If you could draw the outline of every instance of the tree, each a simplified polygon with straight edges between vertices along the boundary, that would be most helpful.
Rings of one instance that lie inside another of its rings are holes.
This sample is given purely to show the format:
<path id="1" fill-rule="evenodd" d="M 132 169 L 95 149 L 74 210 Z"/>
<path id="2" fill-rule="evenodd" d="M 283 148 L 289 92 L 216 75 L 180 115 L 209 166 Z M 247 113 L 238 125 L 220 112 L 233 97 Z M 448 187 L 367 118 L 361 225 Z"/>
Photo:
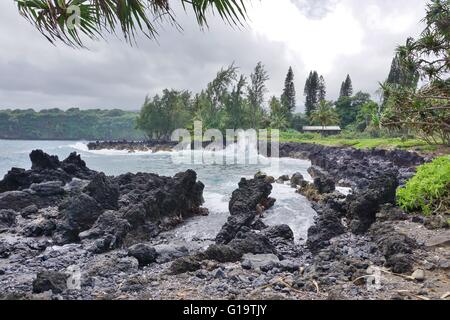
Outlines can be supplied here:
<path id="1" fill-rule="evenodd" d="M 256 129 L 259 125 L 261 118 L 264 113 L 263 105 L 264 101 L 264 96 L 267 90 L 265 83 L 269 78 L 267 71 L 264 69 L 264 65 L 259 61 L 257 65 L 254 70 L 254 71 L 250 76 L 250 84 L 247 89 L 248 93 L 248 99 L 251 110 L 253 114 L 251 125 L 252 128 Z"/>
<path id="2" fill-rule="evenodd" d="M 223 67 L 217 74 L 214 80 L 207 85 L 206 94 L 212 105 L 213 111 L 218 111 L 222 107 L 228 93 L 229 88 L 232 83 L 236 80 L 237 74 L 237 66 L 236 68 L 233 63 L 232 65 L 225 69 Z"/>
<path id="3" fill-rule="evenodd" d="M 362 132 L 368 128 L 371 127 L 375 129 L 379 129 L 380 121 L 379 106 L 375 101 L 370 100 L 362 105 L 361 106 L 356 118 L 357 125 L 357 129 Z"/>
<path id="4" fill-rule="evenodd" d="M 421 138 L 429 144 L 441 144 L 450 145 L 450 79 L 443 82 L 432 82 L 417 90 L 402 87 L 400 88 L 384 85 L 383 89 L 389 97 L 382 115 L 382 124 L 388 128 L 394 130 L 413 130 Z"/>
<path id="5" fill-rule="evenodd" d="M 25 110 L 0 110 L 0 139 L 43 140 L 56 140 L 60 139 L 73 140 L 142 140 L 146 135 L 142 132 L 135 129 L 138 113 L 114 109 L 112 110 L 93 110 L 95 109 L 81 110 L 78 108 L 71 108 L 66 111 L 58 109 L 48 109 L 37 112 L 31 109 Z"/>
<path id="6" fill-rule="evenodd" d="M 352 81 L 349 74 L 347 76 L 344 82 L 342 83 L 340 93 L 340 98 L 345 97 L 351 97 L 353 94 L 353 88 Z"/>
<path id="7" fill-rule="evenodd" d="M 270 113 L 271 115 L 278 114 L 285 115 L 287 112 L 286 108 L 285 108 L 281 102 L 277 97 L 273 96 L 270 101 L 269 103 Z"/>
<path id="8" fill-rule="evenodd" d="M 270 118 L 270 128 L 275 129 L 284 130 L 288 128 L 289 124 L 289 122 L 286 117 L 282 114 L 272 114 Z"/>
<path id="9" fill-rule="evenodd" d="M 230 90 L 237 77 L 237 68 L 233 64 L 228 67 L 219 71 L 216 76 L 207 86 L 206 90 L 202 90 L 199 95 L 198 93 L 194 100 L 194 110 L 195 114 L 194 118 L 203 122 L 203 127 L 206 129 L 212 128 L 217 129 L 225 129 L 228 122 L 227 105 L 230 100 Z"/>
<path id="10" fill-rule="evenodd" d="M 34 25 L 37 30 L 53 43 L 58 39 L 69 45 L 79 47 L 83 47 L 82 35 L 92 39 L 103 38 L 105 34 L 116 34 L 116 29 L 120 29 L 126 40 L 131 43 L 139 31 L 149 38 L 156 38 L 158 34 L 157 26 L 164 22 L 174 25 L 178 28 L 181 28 L 176 19 L 168 0 L 135 0 L 131 1 L 103 0 L 60 0 L 56 1 L 42 0 L 14 0 L 17 4 L 19 13 Z M 231 24 L 241 24 L 247 17 L 244 0 L 178 0 L 186 11 L 189 7 L 194 13 L 199 26 L 207 26 L 207 11 L 216 11 L 222 19 Z"/>
<path id="11" fill-rule="evenodd" d="M 316 105 L 319 101 L 320 79 L 318 74 L 317 71 L 311 71 L 306 81 L 304 91 L 304 95 L 306 99 L 305 102 L 305 107 L 307 116 L 309 117 L 314 109 Z"/>
<path id="12" fill-rule="evenodd" d="M 423 79 L 431 81 L 438 80 L 444 80 L 448 78 L 450 70 L 450 28 L 449 24 L 450 18 L 450 1 L 446 0 L 430 0 L 426 7 L 426 15 L 423 21 L 427 26 L 422 32 L 420 38 L 416 40 L 409 38 L 405 46 L 399 47 L 397 51 L 403 66 L 409 70 L 417 71 Z"/>
<path id="13" fill-rule="evenodd" d="M 319 88 L 318 97 L 319 101 L 327 100 L 326 99 L 326 85 L 324 77 L 321 75 L 319 78 Z"/>
<path id="14" fill-rule="evenodd" d="M 415 67 L 411 67 L 405 64 L 400 57 L 400 56 L 397 52 L 392 62 L 390 71 L 387 79 L 383 85 L 393 87 L 405 87 L 413 89 L 416 89 L 420 76 L 418 72 Z M 388 91 L 381 90 L 382 94 L 383 103 L 381 106 L 383 110 L 386 102 L 389 98 Z M 410 37 L 407 42 L 412 41 Z"/>
<path id="15" fill-rule="evenodd" d="M 292 128 L 298 131 L 300 131 L 304 128 L 303 127 L 308 125 L 308 119 L 305 114 L 301 113 L 298 113 L 294 114 L 291 124 Z"/>
<path id="16" fill-rule="evenodd" d="M 401 130 L 413 130 L 428 143 L 441 143 L 450 145 L 450 78 L 448 78 L 450 71 L 450 0 L 431 0 L 426 7 L 426 15 L 423 21 L 426 26 L 418 40 L 409 38 L 405 46 L 401 46 L 397 50 L 401 64 L 408 70 L 415 70 L 422 78 L 424 85 L 419 89 L 408 87 L 392 85 L 388 83 L 382 85 L 384 96 L 388 97 L 382 117 L 382 124 L 390 129 Z"/>
<path id="17" fill-rule="evenodd" d="M 245 129 L 250 127 L 251 125 L 248 120 L 248 116 L 249 110 L 248 103 L 244 96 L 244 89 L 247 83 L 245 76 L 241 75 L 239 79 L 233 89 L 226 103 L 226 109 L 228 122 L 227 123 L 227 128 L 234 129 Z"/>
<path id="18" fill-rule="evenodd" d="M 294 81 L 294 74 L 291 66 L 289 68 L 285 81 L 283 92 L 281 98 L 281 102 L 283 106 L 288 112 L 287 116 L 291 119 L 291 115 L 295 112 L 296 106 L 296 93 Z"/>
<path id="19" fill-rule="evenodd" d="M 311 122 L 319 124 L 324 128 L 326 126 L 337 124 L 339 120 L 339 118 L 331 102 L 323 100 L 322 101 L 318 103 L 315 109 L 311 114 L 310 118 Z"/>
<path id="20" fill-rule="evenodd" d="M 408 70 L 407 67 L 401 60 L 398 53 L 397 53 L 393 59 L 388 77 L 386 83 L 393 85 L 396 85 L 404 87 L 416 88 L 419 78 L 419 74 L 415 68 Z"/>
<path id="21" fill-rule="evenodd" d="M 341 127 L 344 128 L 351 124 L 355 123 L 359 112 L 361 108 L 361 106 L 370 101 L 370 94 L 361 92 L 359 92 L 353 97 L 347 97 L 345 96 L 340 98 L 336 103 L 336 110 L 339 116 L 340 122 Z"/>
<path id="22" fill-rule="evenodd" d="M 191 94 L 187 91 L 178 91 L 165 89 L 161 96 L 157 95 L 152 98 L 146 97 L 145 101 L 137 121 L 137 128 L 145 132 L 148 138 L 155 139 L 169 139 L 170 135 L 175 129 L 187 127 L 192 118 L 191 111 Z"/>

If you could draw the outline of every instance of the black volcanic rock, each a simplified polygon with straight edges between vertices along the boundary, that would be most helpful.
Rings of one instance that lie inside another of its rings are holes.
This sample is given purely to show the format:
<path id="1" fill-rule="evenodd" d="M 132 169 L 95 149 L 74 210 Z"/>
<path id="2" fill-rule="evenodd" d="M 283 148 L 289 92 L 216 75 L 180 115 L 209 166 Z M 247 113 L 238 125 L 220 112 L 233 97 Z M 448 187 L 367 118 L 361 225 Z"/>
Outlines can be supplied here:
<path id="1" fill-rule="evenodd" d="M 118 247 L 125 242 L 129 244 L 142 242 L 150 239 L 164 229 L 170 228 L 187 218 L 200 212 L 200 206 L 203 202 L 203 193 L 204 185 L 198 181 L 195 171 L 189 170 L 171 178 L 145 173 L 132 174 L 130 173 L 113 178 L 108 178 L 102 174 L 95 176 L 93 181 L 79 194 L 75 194 L 67 198 L 59 207 L 63 220 L 58 225 L 53 239 L 59 243 L 68 243 L 85 239 L 96 239 L 91 251 L 97 253 L 104 252 Z M 117 211 L 108 211 L 102 214 L 105 210 L 113 208 Z"/>
<path id="2" fill-rule="evenodd" d="M 256 175 L 254 179 L 249 180 L 242 178 L 238 185 L 240 187 L 233 192 L 229 205 L 230 216 L 217 235 L 215 240 L 217 244 L 226 244 L 233 240 L 238 233 L 242 231 L 249 231 L 253 227 L 260 229 L 265 227 L 258 217 L 263 213 L 263 211 L 273 206 L 275 202 L 275 199 L 269 197 L 273 187 L 265 175 Z"/>
<path id="3" fill-rule="evenodd" d="M 64 218 L 68 223 L 69 226 L 74 230 L 83 231 L 89 229 L 94 223 L 101 214 L 103 210 L 102 208 L 96 200 L 88 195 L 83 193 L 72 197 L 71 197 L 66 200 L 60 205 L 59 209 Z"/>
<path id="4" fill-rule="evenodd" d="M 244 212 L 237 214 L 229 216 L 228 220 L 222 227 L 220 231 L 217 235 L 215 241 L 219 244 L 227 244 L 236 236 L 238 232 L 245 228 L 250 226 L 254 220 L 256 216 L 256 211 L 247 211 L 249 212 Z"/>
<path id="5" fill-rule="evenodd" d="M 19 190 L 24 187 L 28 187 L 31 183 L 31 180 L 28 172 L 24 169 L 16 168 L 12 168 L 4 177 L 4 179 L 0 181 L 0 192 L 4 192 L 8 191 Z"/>
<path id="6" fill-rule="evenodd" d="M 190 170 L 177 174 L 172 178 L 159 176 L 154 174 L 143 173 L 122 175 L 113 179 L 111 183 L 118 183 L 120 190 L 119 211 L 123 213 L 123 217 L 136 227 L 146 221 L 152 222 L 166 226 L 181 222 L 185 218 L 192 216 L 200 212 L 200 206 L 204 203 L 203 194 L 204 184 L 198 181 L 195 171 Z"/>
<path id="7" fill-rule="evenodd" d="M 0 193 L 0 209 L 10 209 L 14 210 L 19 211 L 31 205 L 36 204 L 39 200 L 39 198 L 30 194 L 31 193 L 20 191 L 9 191 L 7 192 Z"/>
<path id="8" fill-rule="evenodd" d="M 255 254 L 276 253 L 276 249 L 270 241 L 269 238 L 261 234 L 258 234 L 254 232 L 247 232 L 239 234 L 231 241 L 229 242 L 228 246 L 238 252 L 242 254 L 250 253 Z"/>
<path id="9" fill-rule="evenodd" d="M 62 187 L 62 182 L 60 181 L 49 181 L 47 182 L 38 183 L 34 183 L 30 186 L 30 190 L 37 195 L 41 197 L 46 197 L 59 195 L 63 195 L 65 192 L 63 188 Z"/>
<path id="10" fill-rule="evenodd" d="M 58 294 L 62 292 L 67 289 L 67 280 L 69 276 L 65 273 L 50 271 L 44 271 L 39 273 L 38 273 L 36 278 L 33 282 L 32 287 L 33 285 L 33 293 L 42 293 L 51 290 L 53 294 Z"/>
<path id="11" fill-rule="evenodd" d="M 262 206 L 266 209 L 270 208 L 274 203 L 273 199 L 270 199 L 269 196 L 272 190 L 272 185 L 266 181 L 265 176 L 259 176 L 254 179 L 248 180 L 243 177 L 239 183 L 239 188 L 234 191 L 232 195 L 231 199 L 229 203 L 229 210 L 231 215 L 234 215 L 243 212 L 253 211 L 257 210 L 258 205 Z"/>
<path id="12" fill-rule="evenodd" d="M 304 178 L 302 174 L 297 172 L 293 174 L 290 180 L 292 186 L 299 186 L 303 183 L 304 179 Z"/>
<path id="13" fill-rule="evenodd" d="M 119 185 L 116 183 L 112 183 L 108 177 L 104 173 L 100 173 L 95 175 L 91 182 L 88 184 L 84 190 L 87 194 L 94 198 L 104 209 L 109 209 L 114 210 L 118 209 L 119 189 Z"/>
<path id="14" fill-rule="evenodd" d="M 35 150 L 30 153 L 30 157 L 32 164 L 31 170 L 13 168 L 5 175 L 3 180 L 0 181 L 0 192 L 13 191 L 17 191 L 27 189 L 33 184 L 39 184 L 54 181 L 60 181 L 63 185 L 75 178 L 90 180 L 93 178 L 96 172 L 87 168 L 85 162 L 81 160 L 80 156 L 73 152 L 68 158 L 61 162 L 59 160 L 57 156 L 51 156 L 40 150 Z"/>
<path id="15" fill-rule="evenodd" d="M 174 275 L 188 272 L 192 272 L 201 269 L 202 265 L 201 264 L 201 259 L 195 256 L 189 256 L 185 257 L 182 257 L 175 260 L 171 265 L 169 269 L 170 273 Z"/>
<path id="16" fill-rule="evenodd" d="M 57 156 L 52 156 L 45 153 L 41 150 L 33 150 L 30 154 L 30 158 L 32 165 L 31 169 L 34 170 L 44 170 L 48 169 L 50 170 L 54 170 L 60 167 L 60 162 Z"/>
<path id="17" fill-rule="evenodd" d="M 56 228 L 56 224 L 52 220 L 46 219 L 40 219 L 38 220 L 30 223 L 22 230 L 22 234 L 27 237 L 32 237 L 51 236 Z"/>
<path id="18" fill-rule="evenodd" d="M 16 224 L 16 220 L 17 214 L 14 210 L 13 210 L 4 209 L 0 210 L 0 231 L 3 229 L 7 229 L 15 225 Z"/>
<path id="19" fill-rule="evenodd" d="M 326 248 L 329 244 L 329 240 L 339 235 L 343 234 L 345 230 L 341 222 L 339 215 L 339 213 L 332 209 L 327 207 L 318 212 L 319 214 L 316 218 L 315 224 L 308 229 L 307 245 L 311 252 L 317 252 L 321 249 Z"/>
<path id="20" fill-rule="evenodd" d="M 276 225 L 278 226 L 274 226 L 268 227 L 262 231 L 262 234 L 268 237 L 269 239 L 274 238 L 280 238 L 286 240 L 293 241 L 294 239 L 294 234 L 291 228 L 287 225 Z"/>
<path id="21" fill-rule="evenodd" d="M 88 169 L 86 165 L 85 161 L 82 160 L 80 155 L 75 152 L 72 152 L 66 159 L 62 161 L 62 166 L 68 173 L 70 167 L 71 168 L 78 168 L 78 170 Z"/>
<path id="22" fill-rule="evenodd" d="M 350 182 L 350 186 L 355 189 L 361 190 L 366 189 L 371 181 L 382 175 L 387 171 L 397 171 L 398 179 L 402 181 L 413 173 L 416 166 L 423 164 L 427 160 L 416 153 L 402 150 L 390 150 L 374 149 L 362 150 L 351 148 L 325 146 L 317 144 L 297 143 L 280 143 L 280 157 L 290 157 L 310 160 L 313 166 L 319 167 L 323 170 L 327 171 L 336 184 L 342 181 Z"/>
<path id="23" fill-rule="evenodd" d="M 411 254 L 406 254 L 398 253 L 400 254 L 395 254 L 387 257 L 385 266 L 391 268 L 394 273 L 403 274 L 408 274 L 412 273 L 414 260 Z"/>
<path id="24" fill-rule="evenodd" d="M 97 253 L 104 252 L 117 248 L 121 246 L 127 234 L 132 228 L 128 221 L 120 217 L 119 213 L 115 211 L 106 211 L 99 217 L 91 229 L 85 231 L 79 234 L 80 239 L 97 239 L 96 243 L 94 244 L 93 251 Z"/>
<path id="25" fill-rule="evenodd" d="M 223 263 L 231 262 L 235 262 L 240 260 L 242 256 L 242 252 L 239 251 L 230 246 L 226 245 L 214 244 L 208 247 L 204 254 L 205 254 L 206 258 L 210 260 L 214 260 Z"/>
<path id="26" fill-rule="evenodd" d="M 35 204 L 34 204 L 24 208 L 21 212 L 21 216 L 26 219 L 27 219 L 31 216 L 37 214 L 39 209 Z"/>
<path id="27" fill-rule="evenodd" d="M 392 226 L 390 221 L 384 222 L 377 222 L 370 227 L 369 234 L 386 260 L 385 266 L 391 268 L 394 273 L 410 273 L 413 268 L 414 260 L 412 256 L 413 250 L 418 247 L 417 241 L 395 230 Z"/>
<path id="28" fill-rule="evenodd" d="M 157 257 L 157 253 L 155 249 L 151 246 L 144 244 L 136 244 L 128 249 L 128 255 L 133 257 L 137 259 L 141 267 L 148 265 L 155 262 Z"/>
<path id="29" fill-rule="evenodd" d="M 376 219 L 376 215 L 384 204 L 395 204 L 395 196 L 398 185 L 398 181 L 395 174 L 388 171 L 371 182 L 367 190 L 354 194 L 348 196 L 346 201 L 348 205 L 347 211 L 348 213 L 348 218 L 351 220 L 350 227 L 353 233 L 365 233 L 371 225 Z"/>

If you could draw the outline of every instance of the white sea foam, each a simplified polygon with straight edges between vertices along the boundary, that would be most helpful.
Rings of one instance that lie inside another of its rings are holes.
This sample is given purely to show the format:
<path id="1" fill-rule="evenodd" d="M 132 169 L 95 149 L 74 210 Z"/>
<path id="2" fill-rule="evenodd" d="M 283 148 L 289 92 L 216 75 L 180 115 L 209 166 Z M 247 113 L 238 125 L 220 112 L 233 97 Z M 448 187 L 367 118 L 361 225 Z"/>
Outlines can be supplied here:
<path id="1" fill-rule="evenodd" d="M 78 142 L 76 143 L 68 146 L 74 149 L 88 153 L 90 153 L 100 155 L 145 155 L 154 154 L 151 150 L 147 151 L 142 151 L 130 152 L 127 150 L 106 149 L 94 150 L 89 150 L 87 144 L 87 143 L 82 142 Z"/>
<path id="2" fill-rule="evenodd" d="M 230 198 L 228 195 L 217 193 L 204 191 L 204 201 L 205 199 L 204 207 L 208 208 L 210 211 L 215 212 L 228 212 L 228 205 Z"/>
<path id="3" fill-rule="evenodd" d="M 77 142 L 74 144 L 69 145 L 69 147 L 82 151 L 86 151 L 87 152 L 89 151 L 86 143 L 81 142 Z M 67 146 L 65 144 L 64 146 L 60 146 L 60 148 L 63 148 Z"/>
<path id="4" fill-rule="evenodd" d="M 176 238 L 184 241 L 201 240 L 213 240 L 227 220 L 229 215 L 228 210 L 228 205 L 229 197 L 223 194 L 208 192 L 204 192 L 205 203 L 203 206 L 209 210 L 209 216 L 195 217 L 190 219 L 172 231 Z"/>
<path id="5" fill-rule="evenodd" d="M 265 212 L 263 220 L 267 225 L 275 225 L 286 224 L 291 228 L 294 234 L 295 241 L 299 242 L 307 238 L 307 231 L 313 224 L 316 213 L 310 206 L 305 197 L 295 192 L 295 190 L 286 184 L 274 184 L 271 196 L 277 200 L 273 208 L 270 209 Z"/>

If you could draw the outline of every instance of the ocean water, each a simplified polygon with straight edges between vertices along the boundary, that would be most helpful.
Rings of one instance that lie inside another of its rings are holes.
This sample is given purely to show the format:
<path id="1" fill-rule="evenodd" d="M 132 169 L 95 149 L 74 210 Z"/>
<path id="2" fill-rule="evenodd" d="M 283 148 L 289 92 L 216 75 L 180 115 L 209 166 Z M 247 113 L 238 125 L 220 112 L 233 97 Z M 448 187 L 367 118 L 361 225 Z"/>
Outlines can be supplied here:
<path id="1" fill-rule="evenodd" d="M 145 152 L 129 153 L 125 151 L 106 150 L 88 151 L 86 142 L 62 141 L 22 141 L 0 140 L 0 176 L 3 177 L 11 167 L 30 169 L 29 153 L 35 149 L 41 149 L 49 154 L 56 155 L 62 160 L 75 151 L 79 153 L 89 168 L 104 172 L 108 175 L 116 175 L 128 172 L 150 172 L 166 176 L 172 176 L 181 171 L 192 169 L 197 172 L 199 180 L 205 184 L 204 196 L 205 200 L 204 207 L 208 208 L 210 213 L 208 217 L 196 217 L 187 221 L 172 232 L 181 241 L 190 241 L 194 239 L 206 240 L 213 239 L 228 217 L 228 203 L 232 192 L 238 187 L 238 183 L 242 177 L 249 178 L 253 177 L 258 171 L 262 171 L 277 178 L 284 174 L 291 175 L 296 172 L 300 172 L 307 179 L 311 179 L 307 171 L 310 165 L 310 161 L 284 158 L 276 160 L 258 156 L 259 164 L 223 164 L 197 165 L 189 163 L 180 163 L 173 159 L 173 153 L 167 152 Z M 288 224 L 293 231 L 296 241 L 302 241 L 306 238 L 307 230 L 313 223 L 315 213 L 307 200 L 288 185 L 274 184 L 271 196 L 277 199 L 275 206 L 271 209 L 264 213 L 264 220 L 269 225 Z M 216 154 L 205 153 L 209 158 Z"/>

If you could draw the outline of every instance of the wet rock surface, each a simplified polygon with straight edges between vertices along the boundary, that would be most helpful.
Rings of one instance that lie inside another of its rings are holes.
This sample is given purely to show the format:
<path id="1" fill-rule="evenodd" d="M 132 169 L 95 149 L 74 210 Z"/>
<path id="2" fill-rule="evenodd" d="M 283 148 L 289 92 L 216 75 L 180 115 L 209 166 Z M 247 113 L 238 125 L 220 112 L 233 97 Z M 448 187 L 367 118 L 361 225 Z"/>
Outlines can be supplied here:
<path id="1" fill-rule="evenodd" d="M 269 197 L 272 190 L 272 184 L 267 180 L 267 176 L 262 174 L 257 174 L 254 179 L 248 180 L 244 178 L 238 184 L 239 188 L 233 192 L 229 204 L 230 217 L 219 233 L 216 238 L 216 242 L 222 244 L 226 244 L 233 240 L 241 230 L 248 231 L 252 225 L 254 226 L 262 223 L 260 219 L 262 213 L 273 206 L 276 200 Z"/>
<path id="2" fill-rule="evenodd" d="M 148 173 L 127 174 L 111 177 L 88 169 L 78 155 L 74 154 L 64 161 L 38 152 L 33 154 L 33 168 L 29 170 L 11 170 L 1 183 L 0 207 L 0 298 L 13 299 L 200 299 L 414 299 L 420 298 L 439 299 L 449 291 L 448 278 L 450 255 L 448 229 L 431 230 L 425 227 L 425 218 L 417 222 L 394 205 L 395 187 L 401 184 L 402 170 L 412 171 L 423 159 L 415 155 L 405 155 L 401 152 L 347 151 L 328 149 L 312 145 L 304 146 L 282 144 L 282 153 L 291 156 L 312 158 L 313 166 L 309 171 L 314 180 L 308 183 L 302 175 L 281 176 L 276 183 L 287 183 L 309 198 L 317 214 L 315 225 L 310 228 L 306 242 L 295 241 L 293 232 L 288 225 L 268 226 L 262 220 L 267 209 L 274 205 L 275 199 L 270 198 L 274 179 L 258 173 L 253 179 L 241 179 L 229 202 L 230 216 L 214 240 L 194 246 L 190 243 L 176 243 L 161 232 L 172 229 L 193 215 L 203 214 L 203 184 L 197 181 L 196 173 L 190 170 L 170 178 Z M 342 186 L 352 186 L 353 190 L 348 196 L 335 191 Z M 333 150 L 328 154 L 320 154 L 325 150 Z"/>
<path id="3" fill-rule="evenodd" d="M 385 150 L 379 149 L 361 150 L 350 148 L 332 147 L 314 144 L 298 143 L 282 143 L 280 146 L 280 157 L 288 157 L 306 159 L 311 161 L 312 165 L 320 168 L 328 172 L 331 178 L 338 184 L 346 184 L 356 190 L 364 189 L 368 187 L 371 181 L 388 172 L 395 172 L 401 184 L 407 179 L 415 172 L 415 167 L 423 163 L 427 160 L 415 153 L 401 150 Z"/>

